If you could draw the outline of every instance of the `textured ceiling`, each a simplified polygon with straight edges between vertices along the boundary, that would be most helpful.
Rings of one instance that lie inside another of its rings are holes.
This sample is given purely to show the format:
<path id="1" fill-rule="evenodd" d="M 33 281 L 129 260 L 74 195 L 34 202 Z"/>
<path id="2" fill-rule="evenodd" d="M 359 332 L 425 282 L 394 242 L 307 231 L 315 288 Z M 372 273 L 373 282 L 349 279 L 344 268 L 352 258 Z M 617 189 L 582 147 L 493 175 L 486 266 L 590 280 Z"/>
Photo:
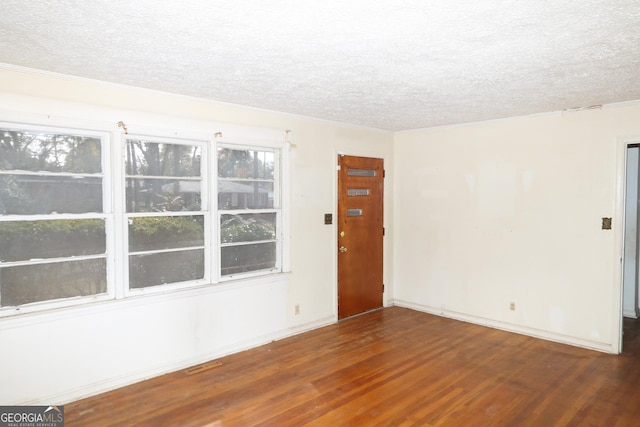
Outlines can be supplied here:
<path id="1" fill-rule="evenodd" d="M 0 62 L 123 84 L 395 131 L 485 120 L 640 99 L 640 0 L 351 0 L 188 0 L 1 0 L 0 5 Z"/>

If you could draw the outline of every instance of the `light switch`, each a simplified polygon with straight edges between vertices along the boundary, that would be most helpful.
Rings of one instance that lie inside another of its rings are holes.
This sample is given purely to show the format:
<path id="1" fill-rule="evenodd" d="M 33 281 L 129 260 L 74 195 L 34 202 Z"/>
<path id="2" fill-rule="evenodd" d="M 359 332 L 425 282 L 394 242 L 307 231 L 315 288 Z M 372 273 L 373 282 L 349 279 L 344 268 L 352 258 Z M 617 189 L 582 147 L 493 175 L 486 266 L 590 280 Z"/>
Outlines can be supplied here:
<path id="1" fill-rule="evenodd" d="M 327 226 L 328 225 L 332 224 L 332 214 L 330 213 L 326 213 L 324 216 L 324 222 Z"/>
<path id="2" fill-rule="evenodd" d="M 605 230 L 610 230 L 612 227 L 612 218 L 609 218 L 606 217 L 602 218 L 602 229 Z"/>

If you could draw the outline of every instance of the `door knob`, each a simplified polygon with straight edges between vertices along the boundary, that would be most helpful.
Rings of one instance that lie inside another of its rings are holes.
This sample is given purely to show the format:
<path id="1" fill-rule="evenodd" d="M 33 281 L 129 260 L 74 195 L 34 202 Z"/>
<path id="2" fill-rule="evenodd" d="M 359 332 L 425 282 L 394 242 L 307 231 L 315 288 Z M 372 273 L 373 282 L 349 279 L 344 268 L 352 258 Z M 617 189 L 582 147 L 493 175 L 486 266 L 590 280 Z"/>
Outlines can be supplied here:
<path id="1" fill-rule="evenodd" d="M 347 248 L 343 246 L 342 245 L 339 249 L 339 251 L 345 253 L 343 252 L 347 252 Z"/>

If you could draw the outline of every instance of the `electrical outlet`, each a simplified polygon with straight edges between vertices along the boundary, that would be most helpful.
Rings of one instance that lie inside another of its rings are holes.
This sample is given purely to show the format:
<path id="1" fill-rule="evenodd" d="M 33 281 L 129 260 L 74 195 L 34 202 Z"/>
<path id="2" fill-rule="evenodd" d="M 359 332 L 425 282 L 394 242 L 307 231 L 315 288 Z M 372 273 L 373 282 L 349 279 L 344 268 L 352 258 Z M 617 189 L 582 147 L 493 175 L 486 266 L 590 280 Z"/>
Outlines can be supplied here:
<path id="1" fill-rule="evenodd" d="M 294 313 L 295 315 L 299 315 L 300 313 L 300 308 L 299 304 L 296 304 L 294 308 Z"/>
<path id="2" fill-rule="evenodd" d="M 510 301 L 509 307 L 511 311 L 515 311 L 516 307 L 516 304 L 513 300 L 511 303 Z"/>

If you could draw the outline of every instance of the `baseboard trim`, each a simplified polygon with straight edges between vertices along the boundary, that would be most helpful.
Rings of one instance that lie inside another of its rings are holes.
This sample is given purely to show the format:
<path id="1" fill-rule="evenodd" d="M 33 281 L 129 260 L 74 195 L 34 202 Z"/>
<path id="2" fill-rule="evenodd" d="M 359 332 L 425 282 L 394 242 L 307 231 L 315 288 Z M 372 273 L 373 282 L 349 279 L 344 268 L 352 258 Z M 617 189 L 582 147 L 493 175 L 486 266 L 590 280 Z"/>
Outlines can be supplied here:
<path id="1" fill-rule="evenodd" d="M 222 347 L 212 352 L 198 355 L 181 361 L 159 365 L 143 370 L 97 382 L 32 401 L 19 402 L 15 405 L 43 405 L 68 403 L 93 396 L 152 378 L 181 370 L 226 356 L 296 335 L 325 326 L 336 323 L 335 315 L 331 315 L 309 322 L 252 339 L 243 341 L 230 346 Z"/>
<path id="2" fill-rule="evenodd" d="M 407 308 L 439 316 L 502 330 L 532 337 L 602 352 L 614 354 L 618 353 L 617 349 L 614 349 L 611 343 L 607 343 L 579 338 L 538 329 L 509 323 L 458 312 L 450 310 L 402 300 L 394 299 L 394 306 Z"/>

